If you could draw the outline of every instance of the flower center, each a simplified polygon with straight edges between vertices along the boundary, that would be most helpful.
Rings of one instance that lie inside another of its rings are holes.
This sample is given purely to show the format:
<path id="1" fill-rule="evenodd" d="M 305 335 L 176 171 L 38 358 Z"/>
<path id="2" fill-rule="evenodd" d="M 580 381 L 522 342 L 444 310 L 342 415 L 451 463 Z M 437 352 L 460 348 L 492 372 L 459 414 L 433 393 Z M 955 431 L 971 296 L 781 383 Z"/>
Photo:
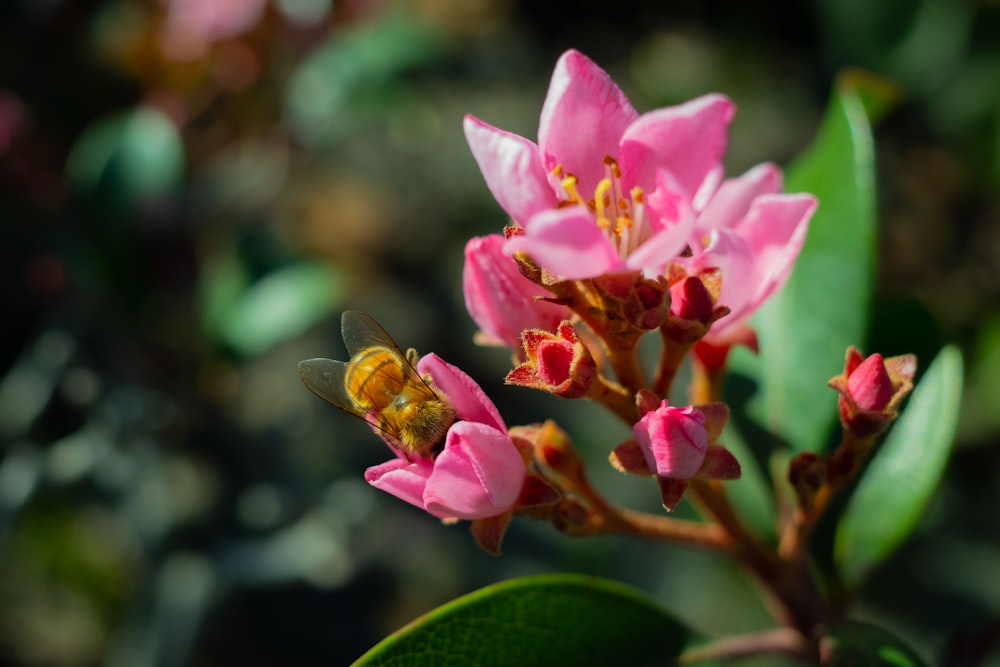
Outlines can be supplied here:
<path id="1" fill-rule="evenodd" d="M 617 250 L 620 258 L 624 259 L 643 242 L 649 237 L 650 230 L 645 210 L 644 192 L 640 187 L 634 187 L 626 194 L 620 179 L 622 175 L 616 160 L 608 156 L 604 157 L 605 177 L 598 182 L 594 190 L 593 198 L 585 201 L 578 191 L 578 178 L 572 174 L 566 173 L 561 165 L 557 165 L 550 173 L 558 179 L 563 191 L 564 198 L 560 206 L 583 204 L 595 217 L 595 223 L 607 236 Z"/>

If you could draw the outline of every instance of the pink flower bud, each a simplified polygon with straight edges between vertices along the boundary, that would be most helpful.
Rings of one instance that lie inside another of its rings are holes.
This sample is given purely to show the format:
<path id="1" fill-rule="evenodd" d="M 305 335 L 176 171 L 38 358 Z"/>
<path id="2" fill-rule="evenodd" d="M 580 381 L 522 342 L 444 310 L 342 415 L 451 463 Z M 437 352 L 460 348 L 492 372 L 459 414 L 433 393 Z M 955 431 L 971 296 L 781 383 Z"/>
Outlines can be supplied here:
<path id="1" fill-rule="evenodd" d="M 566 307 L 543 299 L 551 294 L 523 276 L 514 259 L 503 253 L 504 237 L 495 234 L 471 239 L 466 246 L 463 273 L 463 289 L 467 310 L 482 332 L 481 340 L 485 343 L 519 348 L 522 329 L 555 330 L 558 323 L 570 315 Z"/>
<path id="2" fill-rule="evenodd" d="M 861 409 L 879 411 L 886 407 L 891 399 L 893 394 L 892 382 L 886 369 L 882 355 L 877 353 L 869 356 L 849 375 L 847 383 L 848 391 L 857 406 Z"/>
<path id="3" fill-rule="evenodd" d="M 670 314 L 677 318 L 706 325 L 712 323 L 714 316 L 714 301 L 708 290 L 700 279 L 696 277 L 690 276 L 672 285 L 670 289 L 671 301 Z"/>
<path id="4" fill-rule="evenodd" d="M 865 358 L 856 348 L 850 347 L 846 355 L 844 372 L 829 381 L 829 385 L 840 393 L 838 404 L 842 425 L 858 439 L 867 439 L 885 430 L 898 415 L 900 402 L 912 390 L 913 384 L 912 380 L 916 370 L 916 359 L 914 355 L 904 355 L 886 358 L 877 353 Z"/>
<path id="5" fill-rule="evenodd" d="M 578 337 L 570 321 L 562 321 L 555 334 L 537 329 L 527 329 L 522 334 L 524 351 L 527 361 L 511 371 L 506 378 L 507 383 L 541 389 L 565 398 L 577 398 L 585 395 L 591 386 L 597 371 L 596 364 L 589 350 Z"/>
<path id="6" fill-rule="evenodd" d="M 709 437 L 705 427 L 705 417 L 701 411 L 693 407 L 677 408 L 669 406 L 664 400 L 658 409 L 647 413 L 633 427 L 633 433 L 646 458 L 650 470 L 655 471 L 658 476 L 681 480 L 693 478 L 702 466 L 709 446 Z"/>

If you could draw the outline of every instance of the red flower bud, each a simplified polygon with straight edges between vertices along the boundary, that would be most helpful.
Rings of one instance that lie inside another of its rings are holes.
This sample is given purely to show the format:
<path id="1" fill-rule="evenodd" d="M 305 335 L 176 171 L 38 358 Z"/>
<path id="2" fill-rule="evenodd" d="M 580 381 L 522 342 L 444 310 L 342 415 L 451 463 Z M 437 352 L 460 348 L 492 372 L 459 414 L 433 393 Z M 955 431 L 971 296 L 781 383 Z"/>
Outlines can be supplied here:
<path id="1" fill-rule="evenodd" d="M 522 332 L 523 347 L 527 361 L 511 371 L 506 378 L 506 383 L 540 389 L 565 398 L 576 398 L 584 396 L 592 385 L 597 372 L 596 364 L 588 348 L 580 341 L 570 321 L 562 321 L 555 334 L 543 330 L 529 329 Z"/>

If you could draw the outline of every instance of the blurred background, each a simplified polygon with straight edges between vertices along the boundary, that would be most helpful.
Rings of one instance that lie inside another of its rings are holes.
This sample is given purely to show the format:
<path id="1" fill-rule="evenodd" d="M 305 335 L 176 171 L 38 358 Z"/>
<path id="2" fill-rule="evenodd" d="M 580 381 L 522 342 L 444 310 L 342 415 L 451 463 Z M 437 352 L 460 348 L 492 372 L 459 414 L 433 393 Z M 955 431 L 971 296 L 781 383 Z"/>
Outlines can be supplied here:
<path id="1" fill-rule="evenodd" d="M 468 152 L 460 126 L 465 112 L 532 138 L 553 64 L 565 48 L 578 48 L 609 71 L 640 111 L 720 90 L 738 103 L 726 168 L 733 175 L 762 160 L 789 161 L 813 138 L 836 72 L 857 65 L 895 80 L 902 102 L 877 128 L 881 217 L 876 330 L 864 347 L 891 355 L 915 350 L 926 364 L 944 340 L 962 345 L 969 371 L 961 437 L 942 492 L 916 538 L 868 583 L 857 613 L 882 621 L 944 664 L 1000 664 L 994 651 L 1000 638 L 1000 483 L 1000 3 L 989 0 L 618 2 L 540 3 L 517 0 L 5 0 L 0 15 L 0 397 L 0 665 L 153 667 L 183 665 L 329 665 L 349 663 L 386 634 L 437 605 L 485 584 L 524 574 L 567 570 L 599 574 L 638 585 L 710 636 L 768 626 L 755 594 L 725 563 L 700 553 L 615 539 L 573 540 L 523 518 L 514 522 L 499 560 L 477 550 L 464 524 L 449 527 L 362 482 L 364 467 L 384 461 L 387 453 L 365 426 L 316 399 L 297 381 L 296 363 L 312 356 L 344 357 L 338 314 L 347 307 L 367 310 L 406 347 L 439 352 L 480 381 L 511 425 L 556 416 L 593 460 L 596 482 L 618 501 L 656 511 L 655 490 L 620 478 L 601 462 L 626 431 L 611 419 L 501 384 L 511 358 L 502 350 L 475 347 L 461 298 L 462 247 L 469 236 L 499 231 L 505 222 Z"/>

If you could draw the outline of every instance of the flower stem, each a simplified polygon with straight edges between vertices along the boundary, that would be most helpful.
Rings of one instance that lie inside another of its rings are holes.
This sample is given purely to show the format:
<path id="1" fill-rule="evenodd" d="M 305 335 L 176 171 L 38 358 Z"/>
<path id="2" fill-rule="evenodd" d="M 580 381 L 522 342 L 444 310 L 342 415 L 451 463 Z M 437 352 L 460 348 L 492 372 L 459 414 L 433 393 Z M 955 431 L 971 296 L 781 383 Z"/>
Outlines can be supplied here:
<path id="1" fill-rule="evenodd" d="M 601 374 L 597 378 L 587 393 L 585 397 L 600 403 L 623 420 L 629 427 L 635 422 L 637 415 L 635 402 L 625 388 L 618 384 L 610 381 Z"/>
<path id="2" fill-rule="evenodd" d="M 819 658 L 816 647 L 797 631 L 790 628 L 779 628 L 762 632 L 729 637 L 684 651 L 678 658 L 678 665 L 690 665 L 711 660 L 724 660 L 763 654 L 784 654 L 811 663 L 816 663 Z"/>

